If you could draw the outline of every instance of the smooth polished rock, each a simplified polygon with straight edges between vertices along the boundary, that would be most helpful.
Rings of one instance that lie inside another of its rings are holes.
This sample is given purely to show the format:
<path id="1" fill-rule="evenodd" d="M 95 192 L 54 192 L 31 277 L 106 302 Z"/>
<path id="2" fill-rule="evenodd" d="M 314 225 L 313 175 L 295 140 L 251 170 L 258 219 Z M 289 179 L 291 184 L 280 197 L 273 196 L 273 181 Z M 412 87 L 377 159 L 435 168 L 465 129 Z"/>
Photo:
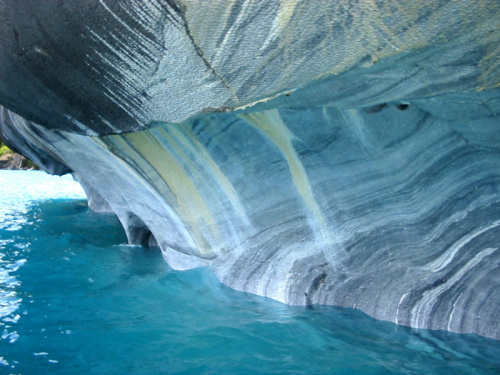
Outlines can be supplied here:
<path id="1" fill-rule="evenodd" d="M 485 90 L 499 86 L 500 2 L 492 0 L 365 1 L 234 1 L 220 0 L 207 3 L 197 0 L 168 1 L 142 0 L 118 1 L 110 0 L 86 1 L 83 5 L 80 0 L 48 1 L 30 1 L 4 0 L 0 11 L 0 104 L 30 120 L 49 128 L 90 135 L 121 133 L 146 129 L 155 121 L 179 123 L 200 114 L 252 108 L 260 104 L 267 108 L 323 106 L 360 107 L 466 91 Z"/>
<path id="2" fill-rule="evenodd" d="M 498 1 L 463 1 L 381 2 L 213 2 L 209 8 L 198 2 L 96 2 L 77 9 L 72 1 L 54 2 L 36 14 L 37 6 L 5 4 L 0 13 L 0 70 L 1 136 L 5 141 L 52 173 L 73 173 L 87 193 L 91 209 L 117 213 L 131 243 L 160 247 L 167 263 L 179 270 L 203 266 L 211 267 L 221 281 L 235 289 L 265 296 L 294 305 L 328 304 L 357 308 L 375 317 L 407 326 L 475 333 L 500 340 L 500 252 L 497 245 L 500 228 L 500 6 Z"/>
<path id="3" fill-rule="evenodd" d="M 29 142 L 47 146 L 72 169 L 87 190 L 92 208 L 116 211 L 132 243 L 159 245 L 168 263 L 178 270 L 209 265 L 224 283 L 238 290 L 259 294 L 290 304 L 330 304 L 358 308 L 375 317 L 415 327 L 477 333 L 498 339 L 499 272 L 500 254 L 497 243 L 500 230 L 500 147 L 469 138 L 455 130 L 455 122 L 439 118 L 418 106 L 387 104 L 376 108 L 343 110 L 336 108 L 284 109 L 236 115 L 224 114 L 206 116 L 179 125 L 162 123 L 149 130 L 122 135 L 88 137 L 67 133 L 45 132 L 41 128 L 18 117 L 13 127 L 30 136 Z M 477 138 L 484 138 L 500 129 L 500 124 L 495 120 Z"/>

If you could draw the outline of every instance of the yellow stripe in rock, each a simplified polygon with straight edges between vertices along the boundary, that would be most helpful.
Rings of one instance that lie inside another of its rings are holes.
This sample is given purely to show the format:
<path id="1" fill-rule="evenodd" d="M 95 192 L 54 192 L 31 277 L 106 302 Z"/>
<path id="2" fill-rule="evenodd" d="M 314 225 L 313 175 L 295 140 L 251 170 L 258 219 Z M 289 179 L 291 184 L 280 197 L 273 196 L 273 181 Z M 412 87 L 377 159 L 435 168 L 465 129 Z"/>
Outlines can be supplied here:
<path id="1" fill-rule="evenodd" d="M 179 215 L 188 226 L 188 228 L 200 250 L 208 254 L 210 247 L 208 241 L 202 233 L 203 229 L 208 229 L 211 234 L 218 234 L 216 222 L 215 221 L 208 206 L 182 165 L 165 146 L 160 143 L 149 131 L 142 131 L 123 135 L 133 146 L 142 157 L 154 168 L 171 190 L 176 200 Z"/>
<path id="2" fill-rule="evenodd" d="M 323 216 L 321 210 L 314 197 L 306 172 L 293 147 L 292 143 L 294 136 L 284 123 L 281 118 L 277 109 L 267 110 L 268 111 L 239 114 L 238 116 L 254 127 L 259 130 L 278 147 L 288 164 L 292 177 L 293 182 L 307 209 L 314 223 L 316 236 L 319 235 L 323 242 L 329 242 L 329 233 L 325 218 Z"/>

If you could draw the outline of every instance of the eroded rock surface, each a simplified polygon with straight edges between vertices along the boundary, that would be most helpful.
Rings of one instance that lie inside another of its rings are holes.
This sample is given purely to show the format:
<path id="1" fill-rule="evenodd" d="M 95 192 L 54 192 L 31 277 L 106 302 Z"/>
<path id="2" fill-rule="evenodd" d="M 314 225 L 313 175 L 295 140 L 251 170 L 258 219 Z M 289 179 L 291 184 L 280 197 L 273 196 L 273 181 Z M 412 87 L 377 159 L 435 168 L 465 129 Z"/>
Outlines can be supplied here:
<path id="1" fill-rule="evenodd" d="M 500 251 L 498 247 L 500 228 L 500 6 L 496 1 L 346 2 L 291 2 L 222 1 L 206 6 L 202 2 L 98 1 L 79 7 L 65 0 L 38 11 L 7 3 L 1 11 L 0 93 L 2 138 L 51 173 L 73 173 L 86 190 L 92 209 L 117 213 L 132 243 L 160 246 L 167 262 L 176 269 L 210 266 L 222 282 L 236 289 L 266 296 L 291 304 L 329 304 L 357 308 L 377 318 L 415 327 L 474 333 L 500 339 Z"/>

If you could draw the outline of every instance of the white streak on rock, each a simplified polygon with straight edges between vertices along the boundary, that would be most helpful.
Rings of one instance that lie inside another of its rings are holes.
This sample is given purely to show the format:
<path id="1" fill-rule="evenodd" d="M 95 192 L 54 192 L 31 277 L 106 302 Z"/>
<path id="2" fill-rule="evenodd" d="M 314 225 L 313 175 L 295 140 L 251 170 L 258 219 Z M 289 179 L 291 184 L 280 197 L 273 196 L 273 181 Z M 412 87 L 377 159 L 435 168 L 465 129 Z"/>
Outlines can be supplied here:
<path id="1" fill-rule="evenodd" d="M 412 327 L 421 328 L 427 327 L 428 320 L 430 317 L 434 306 L 438 301 L 440 296 L 451 288 L 470 270 L 476 266 L 486 257 L 490 255 L 498 249 L 496 248 L 488 248 L 481 251 L 464 266 L 445 282 L 436 288 L 424 292 L 422 298 L 414 307 L 412 313 Z M 450 326 L 451 322 L 448 322 L 448 326 Z"/>
<path id="2" fill-rule="evenodd" d="M 439 257 L 421 268 L 428 271 L 437 272 L 441 270 L 447 266 L 453 259 L 458 252 L 467 244 L 475 238 L 491 229 L 500 226 L 500 219 L 490 225 L 474 232 L 462 238 L 451 246 L 449 250 L 444 253 Z"/>

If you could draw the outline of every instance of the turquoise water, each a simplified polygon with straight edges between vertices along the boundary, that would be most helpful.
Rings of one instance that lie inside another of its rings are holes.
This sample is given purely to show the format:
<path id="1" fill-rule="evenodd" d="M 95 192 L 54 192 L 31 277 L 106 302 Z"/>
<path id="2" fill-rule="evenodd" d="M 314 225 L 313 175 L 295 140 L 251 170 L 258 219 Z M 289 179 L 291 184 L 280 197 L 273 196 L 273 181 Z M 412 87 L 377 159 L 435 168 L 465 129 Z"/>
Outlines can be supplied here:
<path id="1" fill-rule="evenodd" d="M 208 270 L 174 271 L 165 264 L 159 251 L 126 245 L 126 239 L 116 217 L 89 212 L 80 187 L 69 178 L 50 177 L 42 172 L 0 171 L 0 374 L 358 374 L 500 374 L 500 343 L 477 336 L 415 330 L 375 320 L 355 310 L 326 307 L 305 308 L 287 306 L 267 299 L 233 291 L 219 283 Z"/>

